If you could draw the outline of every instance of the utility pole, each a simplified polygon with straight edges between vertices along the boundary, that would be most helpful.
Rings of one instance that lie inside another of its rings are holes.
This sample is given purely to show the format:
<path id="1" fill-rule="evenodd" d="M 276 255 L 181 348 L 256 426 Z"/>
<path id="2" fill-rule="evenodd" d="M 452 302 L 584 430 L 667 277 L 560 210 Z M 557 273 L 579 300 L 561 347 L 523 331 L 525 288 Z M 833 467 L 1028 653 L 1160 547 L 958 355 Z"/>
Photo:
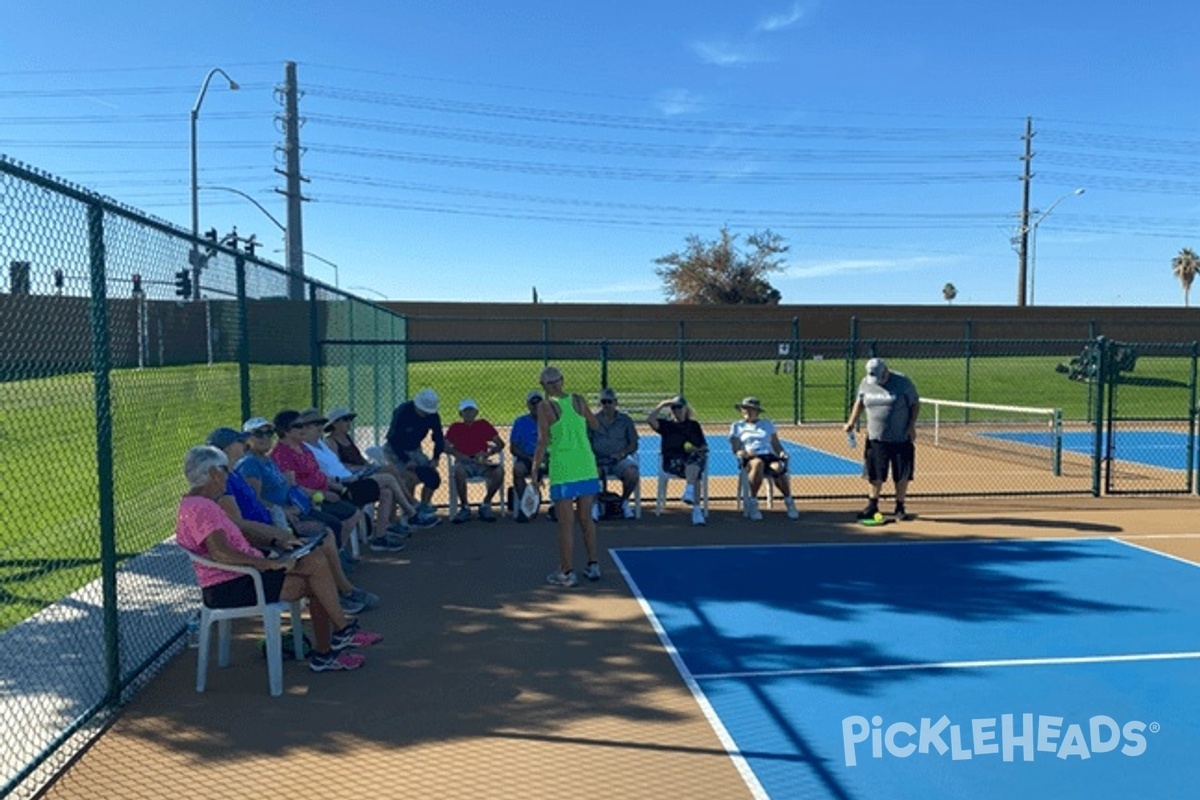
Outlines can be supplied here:
<path id="1" fill-rule="evenodd" d="M 1023 160 L 1024 166 L 1022 178 L 1022 204 L 1018 234 L 1018 278 L 1017 307 L 1026 307 L 1027 273 L 1028 247 L 1030 228 L 1029 224 L 1031 180 L 1033 176 L 1031 166 L 1034 155 L 1032 148 L 1033 131 L 1031 117 L 1027 117 L 1024 139 L 1025 145 Z"/>
<path id="2" fill-rule="evenodd" d="M 286 196 L 287 202 L 287 223 L 285 233 L 285 261 L 289 274 L 289 298 L 293 300 L 305 300 L 304 283 L 304 259 L 302 224 L 302 203 L 308 199 L 302 195 L 301 183 L 308 180 L 300 174 L 300 146 L 299 135 L 300 121 L 298 109 L 298 86 L 295 62 L 285 62 L 285 81 L 283 86 L 277 90 L 277 98 L 281 95 L 284 111 L 281 120 L 284 132 L 284 144 L 276 148 L 283 151 L 285 167 L 281 169 L 277 167 L 274 171 L 286 177 L 286 190 L 274 190 Z"/>

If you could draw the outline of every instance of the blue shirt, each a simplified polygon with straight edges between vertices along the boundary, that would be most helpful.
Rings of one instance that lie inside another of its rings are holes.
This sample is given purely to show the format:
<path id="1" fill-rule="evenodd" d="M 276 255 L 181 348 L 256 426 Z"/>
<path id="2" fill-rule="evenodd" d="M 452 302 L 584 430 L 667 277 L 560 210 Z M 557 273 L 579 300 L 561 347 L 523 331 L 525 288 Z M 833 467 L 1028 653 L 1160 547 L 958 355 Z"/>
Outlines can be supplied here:
<path id="1" fill-rule="evenodd" d="M 252 486 L 240 475 L 235 471 L 228 473 L 226 489 L 227 494 L 233 496 L 244 519 L 249 521 L 273 525 L 273 521 L 269 511 L 258 498 Z"/>
<path id="2" fill-rule="evenodd" d="M 252 454 L 247 454 L 236 463 L 235 470 L 243 479 L 257 479 L 261 485 L 261 496 L 265 501 L 275 505 L 284 506 L 288 505 L 288 481 L 273 460 L 268 457 L 262 457 Z"/>
<path id="3" fill-rule="evenodd" d="M 526 414 L 513 421 L 510 432 L 510 440 L 516 449 L 526 454 L 524 458 L 532 458 L 537 446 L 538 434 L 538 425 L 536 417 Z"/>

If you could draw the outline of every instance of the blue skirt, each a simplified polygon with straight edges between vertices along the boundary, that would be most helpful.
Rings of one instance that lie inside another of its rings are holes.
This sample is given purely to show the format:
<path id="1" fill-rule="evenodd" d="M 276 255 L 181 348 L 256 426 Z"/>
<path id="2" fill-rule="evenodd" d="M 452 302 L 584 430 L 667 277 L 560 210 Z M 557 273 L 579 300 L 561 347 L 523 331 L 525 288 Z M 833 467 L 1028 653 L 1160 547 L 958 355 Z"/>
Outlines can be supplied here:
<path id="1" fill-rule="evenodd" d="M 554 501 L 575 499 L 583 496 L 600 494 L 601 486 L 598 477 L 559 484 L 550 484 L 550 499 Z"/>

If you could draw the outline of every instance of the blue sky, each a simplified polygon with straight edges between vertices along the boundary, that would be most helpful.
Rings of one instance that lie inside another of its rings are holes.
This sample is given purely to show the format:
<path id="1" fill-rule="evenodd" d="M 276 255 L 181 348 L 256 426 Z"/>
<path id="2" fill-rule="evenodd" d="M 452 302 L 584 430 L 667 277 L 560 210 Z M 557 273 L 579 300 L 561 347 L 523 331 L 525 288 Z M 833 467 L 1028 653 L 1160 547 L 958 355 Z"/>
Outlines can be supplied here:
<path id="1" fill-rule="evenodd" d="M 940 303 L 944 283 L 956 285 L 959 305 L 1011 305 L 1016 299 L 1017 257 L 1011 242 L 1019 220 L 1024 120 L 1034 118 L 1032 209 L 1044 210 L 1064 197 L 1036 231 L 1035 305 L 1180 305 L 1183 295 L 1169 264 L 1181 247 L 1200 248 L 1200 16 L 1192 2 L 890 2 L 879 0 L 626 2 L 234 3 L 84 3 L 44 0 L 6 7 L 4 47 L 0 47 L 0 152 L 189 228 L 189 112 L 208 69 L 222 66 L 242 87 L 235 92 L 213 81 L 199 118 L 200 183 L 245 191 L 282 220 L 275 93 L 288 60 L 298 64 L 305 186 L 304 233 L 310 275 L 346 287 L 364 287 L 364 296 L 414 300 L 528 300 L 535 285 L 543 302 L 663 302 L 653 259 L 682 248 L 689 233 L 712 239 L 724 223 L 741 235 L 770 227 L 790 244 L 785 273 L 771 277 L 786 303 Z M 255 233 L 269 253 L 283 242 L 267 217 L 233 192 L 201 191 L 201 228 Z"/>

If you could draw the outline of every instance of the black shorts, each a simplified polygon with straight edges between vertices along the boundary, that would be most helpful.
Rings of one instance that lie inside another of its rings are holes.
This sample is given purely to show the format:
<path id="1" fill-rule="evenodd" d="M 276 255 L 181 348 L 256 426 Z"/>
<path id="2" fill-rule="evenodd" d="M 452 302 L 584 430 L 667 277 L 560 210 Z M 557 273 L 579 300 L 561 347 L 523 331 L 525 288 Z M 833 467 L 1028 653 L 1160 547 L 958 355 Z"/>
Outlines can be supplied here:
<path id="1" fill-rule="evenodd" d="M 380 496 L 380 488 L 377 482 L 369 478 L 364 478 L 347 483 L 345 497 L 356 506 L 361 506 L 378 501 Z"/>
<path id="2" fill-rule="evenodd" d="M 683 454 L 664 455 L 662 465 L 663 471 L 681 478 L 686 477 L 686 467 L 690 464 L 698 465 L 702 474 L 706 466 L 707 456 L 705 451 L 694 450 Z"/>
<path id="3" fill-rule="evenodd" d="M 886 442 L 875 440 L 869 440 L 865 449 L 864 468 L 867 479 L 872 482 L 882 482 L 888 479 L 890 469 L 893 480 L 911 480 L 915 473 L 915 448 L 913 442 Z"/>
<path id="4" fill-rule="evenodd" d="M 743 459 L 739 459 L 739 468 L 744 470 L 749 462 L 756 459 L 762 461 L 764 465 L 764 471 L 769 474 L 782 475 L 786 473 L 788 469 L 788 462 L 777 455 L 772 453 L 754 455 Z"/>
<path id="5" fill-rule="evenodd" d="M 206 587 L 202 591 L 204 604 L 210 608 L 230 608 L 255 605 L 257 600 L 252 577 L 248 575 L 240 575 L 236 578 Z M 265 601 L 269 603 L 278 602 L 284 580 L 287 574 L 286 570 L 274 570 L 260 571 L 263 586 Z"/>

